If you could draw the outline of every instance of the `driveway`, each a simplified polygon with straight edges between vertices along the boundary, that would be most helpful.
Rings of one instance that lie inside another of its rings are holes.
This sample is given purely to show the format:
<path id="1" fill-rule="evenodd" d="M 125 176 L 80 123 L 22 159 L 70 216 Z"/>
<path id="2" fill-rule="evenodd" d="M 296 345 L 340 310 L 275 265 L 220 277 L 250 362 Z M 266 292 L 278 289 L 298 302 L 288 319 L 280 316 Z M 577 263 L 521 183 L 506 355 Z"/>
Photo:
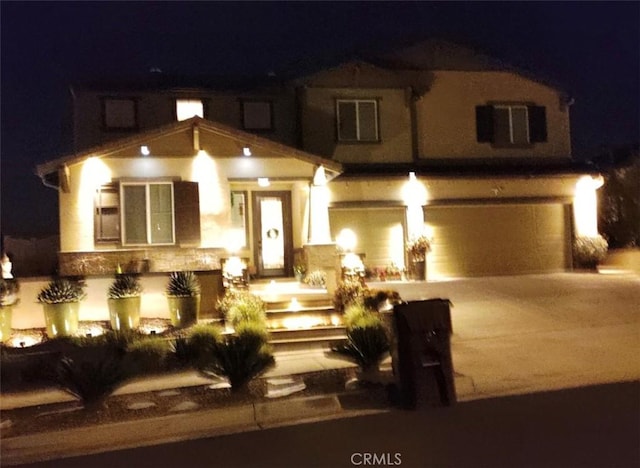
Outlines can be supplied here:
<path id="1" fill-rule="evenodd" d="M 405 300 L 417 300 L 438 297 L 450 299 L 453 303 L 452 314 L 453 327 L 452 348 L 458 398 L 464 400 L 622 381 L 640 380 L 640 277 L 636 275 L 609 275 L 582 273 L 561 273 L 557 274 L 463 279 L 450 281 L 394 285 Z"/>

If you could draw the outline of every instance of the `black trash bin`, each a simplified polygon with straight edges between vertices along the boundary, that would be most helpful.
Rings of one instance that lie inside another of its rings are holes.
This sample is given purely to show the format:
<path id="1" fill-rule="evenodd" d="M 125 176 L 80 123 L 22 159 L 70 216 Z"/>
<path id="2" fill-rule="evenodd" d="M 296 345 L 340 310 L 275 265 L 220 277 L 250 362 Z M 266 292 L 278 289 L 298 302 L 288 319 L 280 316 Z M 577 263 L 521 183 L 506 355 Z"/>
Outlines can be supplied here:
<path id="1" fill-rule="evenodd" d="M 456 403 L 456 398 L 450 341 L 452 326 L 449 299 L 430 299 L 404 303 L 394 306 L 394 315 L 397 334 L 397 347 L 398 363 L 397 368 L 400 390 L 403 406 L 412 409 L 433 406 L 449 406 Z"/>

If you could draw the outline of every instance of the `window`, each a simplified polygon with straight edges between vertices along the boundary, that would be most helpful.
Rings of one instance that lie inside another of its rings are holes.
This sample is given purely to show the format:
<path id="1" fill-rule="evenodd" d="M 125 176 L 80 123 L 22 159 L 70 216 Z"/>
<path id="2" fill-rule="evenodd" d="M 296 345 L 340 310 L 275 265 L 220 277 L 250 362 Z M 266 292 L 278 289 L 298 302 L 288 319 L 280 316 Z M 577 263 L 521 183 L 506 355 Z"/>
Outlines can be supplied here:
<path id="1" fill-rule="evenodd" d="M 182 121 L 197 116 L 203 118 L 204 116 L 204 108 L 203 101 L 199 99 L 176 99 L 176 117 L 178 121 Z"/>
<path id="2" fill-rule="evenodd" d="M 179 243 L 183 245 L 200 245 L 200 238 L 199 186 L 197 182 L 183 181 L 141 181 L 105 184 L 96 191 L 94 216 L 95 242 L 119 242 L 123 245 L 163 245 Z"/>
<path id="3" fill-rule="evenodd" d="M 477 137 L 478 142 L 491 142 L 498 146 L 520 146 L 532 143 L 547 141 L 546 116 L 545 107 L 520 104 L 496 104 L 498 105 L 476 106 L 476 115 Z"/>
<path id="4" fill-rule="evenodd" d="M 231 191 L 231 197 L 230 201 L 231 207 L 231 227 L 234 239 L 234 247 L 239 248 L 247 247 L 248 243 L 248 222 L 247 199 L 247 191 Z"/>
<path id="5" fill-rule="evenodd" d="M 273 109 L 271 101 L 242 101 L 242 122 L 243 128 L 247 130 L 268 131 L 273 130 Z"/>
<path id="6" fill-rule="evenodd" d="M 174 244 L 173 193 L 173 183 L 121 183 L 122 216 L 123 232 L 123 245 L 162 244 Z"/>
<path id="7" fill-rule="evenodd" d="M 95 204 L 94 229 L 95 239 L 96 242 L 109 242 L 118 241 L 120 238 L 119 190 L 117 184 L 109 184 L 101 187 L 96 191 Z"/>
<path id="8" fill-rule="evenodd" d="M 339 141 L 369 142 L 374 141 L 379 141 L 377 100 L 337 100 L 337 135 Z"/>
<path id="9" fill-rule="evenodd" d="M 131 98 L 105 98 L 102 100 L 103 108 L 103 125 L 105 129 L 120 130 L 133 130 L 137 129 L 137 103 L 135 99 Z"/>

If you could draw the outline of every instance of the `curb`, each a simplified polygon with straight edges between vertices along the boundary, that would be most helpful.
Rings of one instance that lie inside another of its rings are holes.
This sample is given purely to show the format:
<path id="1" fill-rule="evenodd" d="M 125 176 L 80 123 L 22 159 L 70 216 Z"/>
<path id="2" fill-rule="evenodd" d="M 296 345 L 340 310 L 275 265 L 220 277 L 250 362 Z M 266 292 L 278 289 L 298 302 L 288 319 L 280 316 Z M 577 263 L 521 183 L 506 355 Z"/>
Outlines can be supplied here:
<path id="1" fill-rule="evenodd" d="M 150 446 L 175 442 L 314 422 L 388 412 L 391 408 L 373 404 L 370 391 L 353 391 L 351 392 L 253 403 L 209 410 L 202 410 L 174 415 L 98 425 L 52 432 L 46 432 L 2 439 L 1 456 L 3 466 L 11 466 L 144 446 Z M 348 396 L 353 402 L 354 398 L 360 401 L 357 408 L 344 407 L 341 397 Z"/>

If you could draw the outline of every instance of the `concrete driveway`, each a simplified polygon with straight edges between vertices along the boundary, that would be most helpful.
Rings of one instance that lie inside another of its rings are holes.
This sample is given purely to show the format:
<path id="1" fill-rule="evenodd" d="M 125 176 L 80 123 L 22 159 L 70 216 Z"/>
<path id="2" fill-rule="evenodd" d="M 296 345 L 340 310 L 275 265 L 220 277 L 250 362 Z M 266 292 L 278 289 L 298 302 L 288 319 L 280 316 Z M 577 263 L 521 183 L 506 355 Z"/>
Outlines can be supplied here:
<path id="1" fill-rule="evenodd" d="M 557 274 L 463 279 L 451 281 L 392 285 L 406 301 L 438 297 L 450 299 L 453 303 L 452 314 L 454 332 L 452 347 L 458 397 L 464 400 L 621 381 L 640 380 L 640 277 L 636 275 L 608 275 L 584 273 L 561 273 Z"/>

